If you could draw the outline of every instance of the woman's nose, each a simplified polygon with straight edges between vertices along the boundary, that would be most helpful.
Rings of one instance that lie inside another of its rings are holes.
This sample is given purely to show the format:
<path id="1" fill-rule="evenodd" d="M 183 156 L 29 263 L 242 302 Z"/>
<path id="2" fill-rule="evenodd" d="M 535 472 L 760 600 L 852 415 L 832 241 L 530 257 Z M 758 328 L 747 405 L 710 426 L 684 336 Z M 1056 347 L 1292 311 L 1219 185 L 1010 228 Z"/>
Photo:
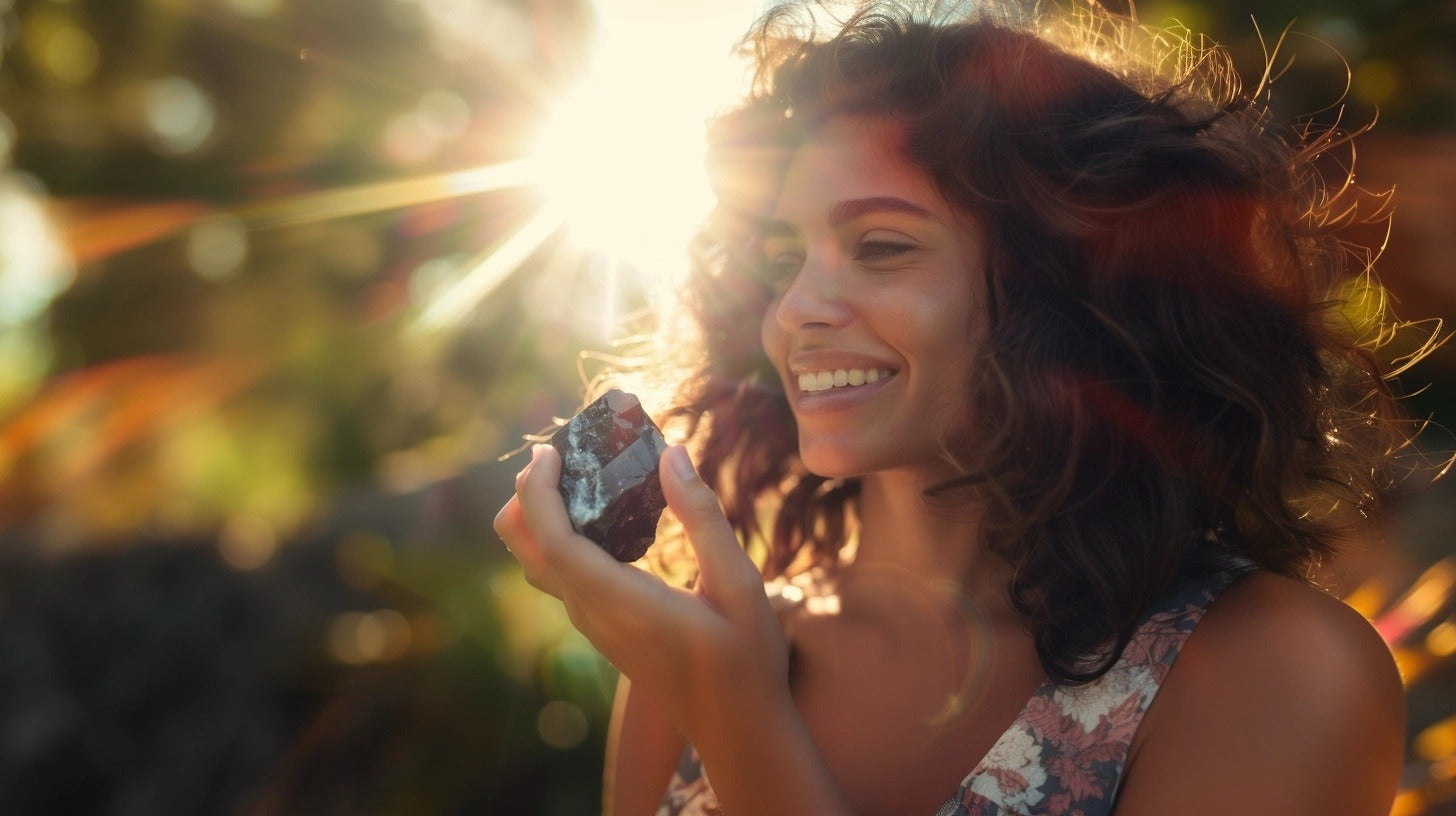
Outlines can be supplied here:
<path id="1" fill-rule="evenodd" d="M 781 328 L 790 333 L 816 328 L 831 328 L 843 325 L 851 316 L 851 309 L 846 301 L 842 283 L 831 263 L 810 258 L 806 260 L 777 303 L 775 316 Z"/>

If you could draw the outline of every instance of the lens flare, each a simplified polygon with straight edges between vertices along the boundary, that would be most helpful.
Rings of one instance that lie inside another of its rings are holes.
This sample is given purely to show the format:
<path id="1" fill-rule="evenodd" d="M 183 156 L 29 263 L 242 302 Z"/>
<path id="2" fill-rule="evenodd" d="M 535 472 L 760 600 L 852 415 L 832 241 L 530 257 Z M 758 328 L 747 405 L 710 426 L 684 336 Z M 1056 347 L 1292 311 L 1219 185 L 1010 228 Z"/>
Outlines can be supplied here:
<path id="1" fill-rule="evenodd" d="M 731 57 L 731 36 L 753 15 L 753 5 L 739 1 L 683 4 L 641 1 L 604 6 L 598 50 L 586 80 L 561 102 L 537 139 L 533 164 L 550 209 L 565 223 L 572 241 L 586 250 L 606 255 L 637 271 L 639 284 L 673 284 L 685 272 L 687 239 L 713 203 L 704 166 L 704 123 L 715 111 L 729 104 L 742 72 Z"/>

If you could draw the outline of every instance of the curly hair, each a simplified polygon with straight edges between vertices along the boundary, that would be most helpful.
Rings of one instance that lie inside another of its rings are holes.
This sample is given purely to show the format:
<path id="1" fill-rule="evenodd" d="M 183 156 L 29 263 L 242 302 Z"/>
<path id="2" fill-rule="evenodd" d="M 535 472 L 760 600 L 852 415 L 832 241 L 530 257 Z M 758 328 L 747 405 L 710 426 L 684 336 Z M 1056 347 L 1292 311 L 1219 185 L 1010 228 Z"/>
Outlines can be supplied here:
<path id="1" fill-rule="evenodd" d="M 822 34 L 813 7 L 778 8 L 761 19 L 744 43 L 757 68 L 751 95 L 710 127 L 709 164 L 719 205 L 696 238 L 683 312 L 693 331 L 673 344 L 689 364 L 661 418 L 680 427 L 744 542 L 761 542 L 765 578 L 836 558 L 853 529 L 859 479 L 830 480 L 807 471 L 798 457 L 796 426 L 781 384 L 759 343 L 757 325 L 772 298 L 757 235 L 793 148 L 831 116 L 865 116 L 891 121 L 903 135 L 903 159 L 928 173 L 946 199 L 986 225 L 987 331 L 965 386 L 976 424 L 972 434 L 944 440 L 944 454 L 966 476 L 928 489 L 926 499 L 981 502 L 983 544 L 1010 567 L 1009 598 L 1025 619 L 1048 677 L 1071 685 L 1099 678 L 1116 661 L 1144 611 L 1183 573 L 1242 554 L 1271 571 L 1310 582 L 1342 528 L 1371 509 L 1392 480 L 1392 455 L 1407 443 L 1376 347 L 1393 324 L 1381 303 L 1350 304 L 1379 291 L 1369 264 L 1337 237 L 1351 221 L 1385 217 L 1385 197 L 1324 181 L 1316 162 L 1355 135 L 1281 119 L 1267 103 L 1267 84 L 1243 90 L 1225 53 L 1100 12 L 1055 15 L 981 11 L 951 19 L 876 3 Z"/>

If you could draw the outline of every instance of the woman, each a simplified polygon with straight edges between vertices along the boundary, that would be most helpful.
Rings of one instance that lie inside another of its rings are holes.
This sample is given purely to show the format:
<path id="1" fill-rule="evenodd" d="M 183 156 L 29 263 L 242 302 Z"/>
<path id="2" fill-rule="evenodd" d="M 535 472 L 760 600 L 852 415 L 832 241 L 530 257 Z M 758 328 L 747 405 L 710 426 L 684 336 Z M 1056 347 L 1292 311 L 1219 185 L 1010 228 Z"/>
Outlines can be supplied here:
<path id="1" fill-rule="evenodd" d="M 1157 66 L 1187 56 L 1105 16 L 914 20 L 896 8 L 862 10 L 828 36 L 815 35 L 804 10 L 771 12 L 752 38 L 759 71 L 753 96 L 715 125 L 711 158 L 720 205 L 700 238 L 685 309 L 700 341 L 663 420 L 697 451 L 671 446 L 661 460 L 664 492 L 699 567 L 691 591 L 619 564 L 572 532 L 555 489 L 560 459 L 541 445 L 495 525 L 533 584 L 563 600 L 573 622 L 623 674 L 608 749 L 606 809 L 609 814 L 1244 814 L 1384 816 L 1396 791 L 1404 740 L 1404 696 L 1390 652 L 1363 617 L 1310 583 L 1350 508 L 1368 509 L 1399 439 L 1381 370 L 1333 296 L 1349 275 L 1332 232 L 1352 215 L 1317 183 L 1309 163 L 1340 139 L 1296 140 L 1252 94 L 1239 93 L 1217 51 L 1200 55 L 1179 79 L 1159 78 Z M 759 568 L 741 542 L 767 545 Z"/>

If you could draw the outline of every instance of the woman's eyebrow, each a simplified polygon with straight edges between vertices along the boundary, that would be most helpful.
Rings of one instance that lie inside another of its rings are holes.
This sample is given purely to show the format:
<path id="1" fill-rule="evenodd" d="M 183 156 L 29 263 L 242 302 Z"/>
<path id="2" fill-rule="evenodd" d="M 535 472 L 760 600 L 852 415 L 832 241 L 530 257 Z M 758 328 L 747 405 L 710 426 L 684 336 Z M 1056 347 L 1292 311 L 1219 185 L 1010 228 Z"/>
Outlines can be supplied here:
<path id="1" fill-rule="evenodd" d="M 883 212 L 901 213 L 925 220 L 940 222 L 938 218 L 929 211 L 907 200 L 891 196 L 876 196 L 839 202 L 832 208 L 828 221 L 830 227 L 836 227 L 868 214 Z"/>
<path id="2" fill-rule="evenodd" d="M 940 224 L 940 219 L 924 208 L 904 199 L 892 196 L 876 196 L 842 201 L 834 205 L 828 218 L 829 227 L 837 227 L 869 214 L 884 212 L 899 213 Z M 766 240 L 772 238 L 796 238 L 800 232 L 791 222 L 773 219 L 761 223 L 761 237 Z"/>

